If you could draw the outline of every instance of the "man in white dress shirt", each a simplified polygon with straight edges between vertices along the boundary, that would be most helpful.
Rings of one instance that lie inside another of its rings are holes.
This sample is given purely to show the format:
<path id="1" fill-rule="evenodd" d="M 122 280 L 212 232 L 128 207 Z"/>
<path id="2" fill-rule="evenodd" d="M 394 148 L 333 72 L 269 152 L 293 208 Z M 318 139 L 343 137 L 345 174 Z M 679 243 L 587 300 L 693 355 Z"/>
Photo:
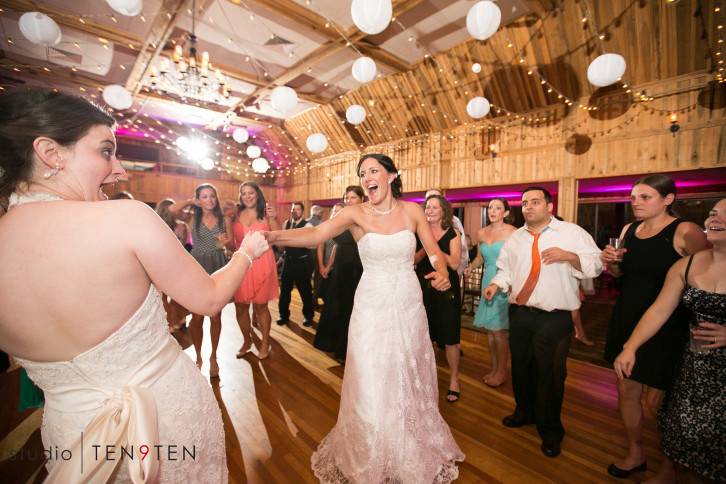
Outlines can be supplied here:
<path id="1" fill-rule="evenodd" d="M 553 206 L 550 192 L 537 186 L 525 189 L 522 195 L 522 210 L 526 225 L 514 232 L 505 243 L 497 260 L 497 274 L 484 292 L 484 297 L 489 301 L 498 290 L 510 293 L 510 340 L 512 367 L 512 380 L 516 406 L 514 413 L 504 418 L 502 424 L 508 427 L 516 427 L 536 423 L 542 441 L 541 450 L 547 457 L 556 457 L 560 452 L 560 443 L 565 434 L 560 417 L 566 374 L 566 361 L 573 329 L 571 311 L 580 308 L 579 279 L 597 277 L 602 270 L 599 250 L 589 233 L 577 225 L 555 219 L 552 214 Z"/>

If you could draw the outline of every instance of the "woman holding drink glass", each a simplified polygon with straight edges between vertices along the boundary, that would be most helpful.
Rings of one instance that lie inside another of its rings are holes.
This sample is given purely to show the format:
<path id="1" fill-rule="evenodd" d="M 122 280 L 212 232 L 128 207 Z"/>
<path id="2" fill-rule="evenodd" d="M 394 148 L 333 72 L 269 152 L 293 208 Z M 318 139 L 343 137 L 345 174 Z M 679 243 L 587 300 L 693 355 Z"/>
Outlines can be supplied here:
<path id="1" fill-rule="evenodd" d="M 604 359 L 613 362 L 645 312 L 655 300 L 663 285 L 669 268 L 684 255 L 690 255 L 706 248 L 708 244 L 702 230 L 696 224 L 683 221 L 674 216 L 671 208 L 676 196 L 675 182 L 667 176 L 658 174 L 644 177 L 634 184 L 631 193 L 631 205 L 636 221 L 625 226 L 621 233 L 621 247 L 606 246 L 601 257 L 609 272 L 619 280 L 620 291 L 609 324 Z M 627 378 L 618 380 L 619 407 L 628 442 L 627 456 L 608 467 L 608 473 L 615 477 L 624 478 L 635 472 L 646 471 L 646 464 L 641 439 L 643 412 L 641 397 L 645 392 L 646 407 L 653 416 L 660 405 L 664 393 L 670 386 L 687 331 L 688 311 L 682 306 L 678 306 L 656 334 L 638 349 L 637 362 Z M 657 477 L 672 480 L 673 467 L 665 460 Z"/>
<path id="2" fill-rule="evenodd" d="M 191 254 L 209 275 L 224 267 L 227 261 L 224 252 L 225 245 L 231 240 L 231 220 L 225 220 L 219 201 L 217 190 L 213 185 L 205 183 L 198 186 L 195 190 L 195 198 L 175 203 L 168 208 L 171 214 L 178 219 L 191 224 L 191 231 L 193 243 Z M 216 359 L 216 354 L 221 332 L 221 312 L 210 317 L 210 330 L 212 341 L 212 351 L 210 357 L 210 367 L 209 372 L 210 378 L 218 377 L 219 369 Z M 196 353 L 196 366 L 201 369 L 202 363 L 201 349 L 203 337 L 203 315 L 193 314 L 189 326 L 189 330 Z M 191 213 L 185 210 L 191 206 Z"/>
<path id="3" fill-rule="evenodd" d="M 658 415 L 658 421 L 662 436 L 662 448 L 666 456 L 678 465 L 677 471 L 679 480 L 691 473 L 719 482 L 726 481 L 726 426 L 722 420 L 726 410 L 726 307 L 726 279 L 722 276 L 726 270 L 726 199 L 722 199 L 714 206 L 705 222 L 707 238 L 714 248 L 681 259 L 671 267 L 659 296 L 642 317 L 614 364 L 615 371 L 620 379 L 630 377 L 637 360 L 636 351 L 658 332 L 681 301 L 692 312 L 690 345 L 683 353 L 680 369 Z"/>

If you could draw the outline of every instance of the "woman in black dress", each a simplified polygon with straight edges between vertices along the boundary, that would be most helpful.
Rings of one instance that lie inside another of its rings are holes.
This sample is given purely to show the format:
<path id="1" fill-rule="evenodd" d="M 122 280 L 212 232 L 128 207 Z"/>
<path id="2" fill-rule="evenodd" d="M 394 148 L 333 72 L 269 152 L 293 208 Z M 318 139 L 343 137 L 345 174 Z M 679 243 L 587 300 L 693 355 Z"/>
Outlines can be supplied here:
<path id="1" fill-rule="evenodd" d="M 432 288 L 429 280 L 424 277 L 435 270 L 419 241 L 414 260 L 418 276 L 422 286 L 423 300 L 427 315 L 431 339 L 441 348 L 445 348 L 447 361 L 450 369 L 449 389 L 446 400 L 451 404 L 460 398 L 460 385 L 458 379 L 458 372 L 460 353 L 461 303 L 460 281 L 457 271 L 461 258 L 461 235 L 452 227 L 453 211 L 448 201 L 440 195 L 431 195 L 426 200 L 424 210 L 430 227 L 446 260 L 451 289 L 441 292 Z"/>
<path id="2" fill-rule="evenodd" d="M 691 342 L 682 354 L 680 369 L 658 415 L 658 423 L 662 433 L 662 445 L 665 455 L 677 464 L 676 468 L 678 481 L 691 482 L 693 475 L 719 482 L 726 482 L 726 423 L 723 417 L 726 413 L 726 293 L 726 279 L 722 276 L 726 271 L 726 199 L 721 199 L 711 211 L 705 223 L 708 241 L 713 244 L 713 249 L 700 252 L 677 262 L 668 273 L 665 284 L 654 304 L 647 310 L 616 360 L 614 366 L 619 378 L 629 377 L 636 360 L 636 351 L 660 329 L 680 301 L 694 313 L 691 322 Z"/>
<path id="3" fill-rule="evenodd" d="M 671 207 L 675 200 L 676 190 L 674 180 L 664 175 L 649 175 L 636 182 L 631 190 L 631 204 L 636 221 L 625 226 L 621 232 L 622 248 L 617 251 L 608 244 L 601 257 L 609 272 L 619 280 L 620 292 L 609 323 L 604 359 L 612 363 L 644 313 L 655 300 L 664 283 L 669 268 L 684 255 L 690 255 L 707 247 L 705 236 L 696 224 L 680 220 L 673 215 Z M 643 411 L 640 398 L 646 389 L 646 407 L 651 415 L 655 415 L 665 392 L 670 387 L 687 332 L 688 311 L 680 305 L 656 334 L 638 350 L 638 361 L 629 377 L 618 381 L 619 407 L 628 442 L 627 456 L 608 467 L 608 473 L 616 477 L 624 478 L 632 473 L 646 470 L 641 438 Z M 666 459 L 658 474 L 665 479 L 674 471 Z"/>
<path id="4" fill-rule="evenodd" d="M 333 238 L 336 244 L 334 262 L 327 288 L 328 292 L 318 325 L 314 342 L 314 347 L 327 352 L 334 352 L 337 360 L 345 360 L 347 350 L 348 328 L 353 306 L 355 292 L 363 271 L 357 245 L 350 231 L 346 231 Z M 360 186 L 352 185 L 345 189 L 344 202 L 346 206 L 363 203 L 364 193 Z"/>

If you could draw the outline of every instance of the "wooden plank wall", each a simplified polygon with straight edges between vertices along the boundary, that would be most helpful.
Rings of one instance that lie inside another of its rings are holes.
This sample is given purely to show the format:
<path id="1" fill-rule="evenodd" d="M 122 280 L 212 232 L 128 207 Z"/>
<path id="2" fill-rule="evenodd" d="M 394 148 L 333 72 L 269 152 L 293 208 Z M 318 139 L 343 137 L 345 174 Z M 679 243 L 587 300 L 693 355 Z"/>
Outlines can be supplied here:
<path id="1" fill-rule="evenodd" d="M 294 199 L 317 200 L 340 198 L 345 185 L 356 184 L 355 166 L 362 152 L 382 152 L 392 156 L 402 174 L 405 192 L 421 191 L 431 187 L 457 188 L 551 181 L 559 181 L 559 212 L 570 221 L 576 216 L 577 179 L 669 171 L 688 170 L 726 166 L 726 86 L 713 83 L 711 75 L 702 72 L 633 87 L 634 92 L 645 89 L 655 100 L 632 104 L 621 90 L 611 94 L 581 99 L 572 108 L 559 104 L 527 114 L 525 122 L 479 122 L 436 133 L 422 135 L 329 156 L 313 161 L 309 172 L 289 176 L 280 203 Z M 670 132 L 668 114 L 677 111 L 680 130 L 675 137 Z M 497 156 L 491 157 L 489 144 L 495 144 Z M 590 111 L 578 108 L 578 104 L 598 108 Z"/>
<path id="2" fill-rule="evenodd" d="M 193 198 L 196 187 L 203 183 L 210 183 L 216 187 L 220 200 L 229 200 L 238 201 L 240 181 L 232 180 L 204 179 L 180 175 L 163 174 L 152 172 L 129 172 L 129 181 L 118 183 L 117 190 L 127 190 L 132 193 L 136 199 L 146 202 L 156 203 L 165 198 L 171 198 L 178 200 Z M 276 186 L 260 185 L 268 203 L 277 203 L 278 197 L 278 190 Z M 107 194 L 112 195 L 116 190 L 108 190 Z"/>

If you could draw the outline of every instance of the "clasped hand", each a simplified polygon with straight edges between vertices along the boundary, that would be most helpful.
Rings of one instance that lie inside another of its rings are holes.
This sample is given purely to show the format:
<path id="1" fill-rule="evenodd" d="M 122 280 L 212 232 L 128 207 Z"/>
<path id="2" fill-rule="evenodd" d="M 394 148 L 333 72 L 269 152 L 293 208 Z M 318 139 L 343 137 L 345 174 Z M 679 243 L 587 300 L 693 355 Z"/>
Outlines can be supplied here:
<path id="1" fill-rule="evenodd" d="M 255 259 L 261 256 L 264 252 L 268 250 L 269 245 L 263 233 L 264 232 L 255 231 L 247 233 L 240 246 L 240 250 L 244 250 L 249 256 Z"/>
<path id="2" fill-rule="evenodd" d="M 435 289 L 442 292 L 448 290 L 451 286 L 448 276 L 448 274 L 445 275 L 435 271 L 425 275 L 424 278 L 431 281 L 431 286 Z"/>

